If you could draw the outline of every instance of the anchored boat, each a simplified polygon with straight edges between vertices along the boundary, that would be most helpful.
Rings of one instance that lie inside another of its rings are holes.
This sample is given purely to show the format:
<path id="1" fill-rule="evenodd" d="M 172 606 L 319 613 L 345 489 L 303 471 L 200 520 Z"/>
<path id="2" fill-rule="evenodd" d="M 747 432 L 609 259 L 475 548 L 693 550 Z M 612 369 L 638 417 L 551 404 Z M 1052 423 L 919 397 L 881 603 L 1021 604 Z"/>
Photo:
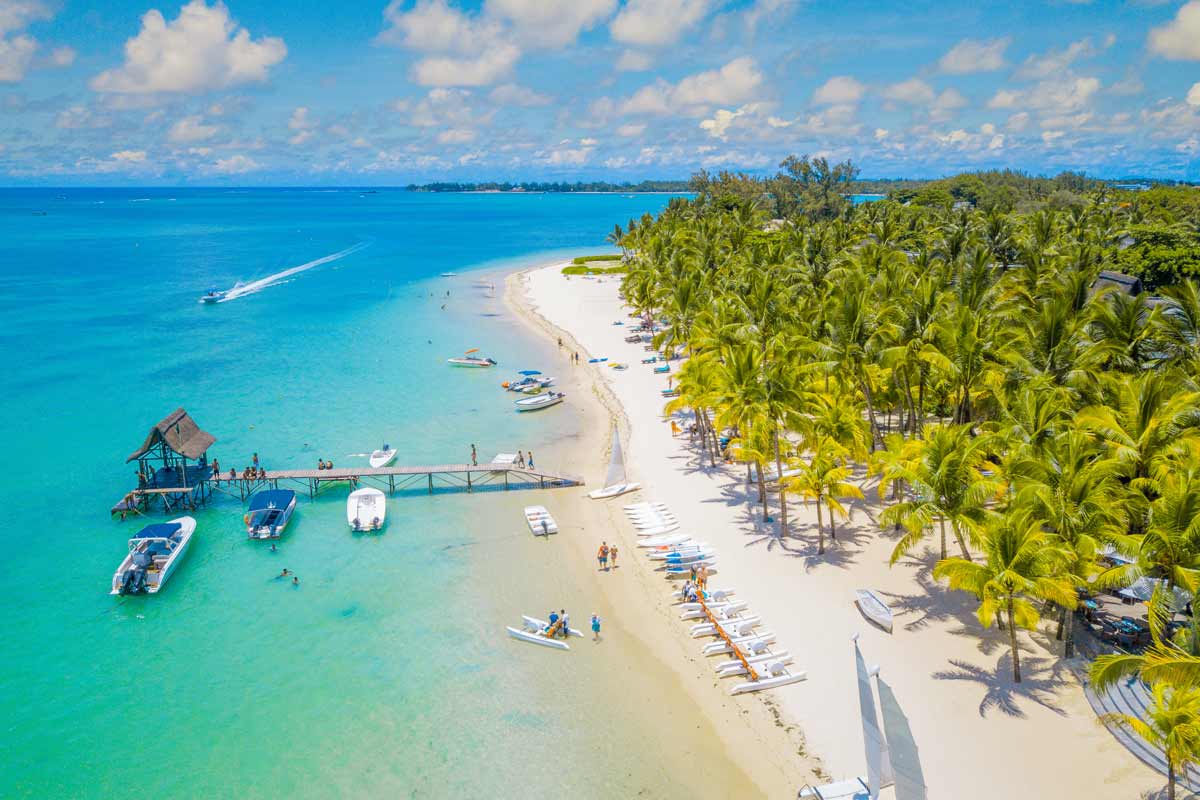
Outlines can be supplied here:
<path id="1" fill-rule="evenodd" d="M 129 539 L 127 555 L 114 574 L 110 595 L 139 594 L 156 594 L 171 575 L 186 552 L 196 525 L 193 517 L 185 516 L 163 523 L 153 524 L 145 527 Z"/>
<path id="2" fill-rule="evenodd" d="M 394 462 L 398 454 L 398 450 L 390 447 L 390 445 L 385 443 L 382 448 L 372 452 L 369 458 L 370 467 L 378 468 L 387 466 Z"/>
<path id="3" fill-rule="evenodd" d="M 565 394 L 560 392 L 550 392 L 548 393 L 535 395 L 515 402 L 515 407 L 518 412 L 527 412 L 539 410 L 561 403 L 565 399 Z"/>
<path id="4" fill-rule="evenodd" d="M 465 352 L 464 356 L 448 359 L 447 361 L 451 366 L 473 368 L 486 368 L 494 366 L 498 363 L 493 358 L 474 355 L 480 352 L 476 347 Z"/>
<path id="5" fill-rule="evenodd" d="M 244 519 L 249 537 L 255 539 L 279 538 L 288 524 L 296 506 L 296 493 L 289 489 L 272 489 L 258 492 L 251 499 L 250 508 Z"/>
<path id="6" fill-rule="evenodd" d="M 347 521 L 352 531 L 361 532 L 380 530 L 383 526 L 386 514 L 386 499 L 383 492 L 374 488 L 366 487 L 354 491 L 348 496 L 347 505 Z"/>

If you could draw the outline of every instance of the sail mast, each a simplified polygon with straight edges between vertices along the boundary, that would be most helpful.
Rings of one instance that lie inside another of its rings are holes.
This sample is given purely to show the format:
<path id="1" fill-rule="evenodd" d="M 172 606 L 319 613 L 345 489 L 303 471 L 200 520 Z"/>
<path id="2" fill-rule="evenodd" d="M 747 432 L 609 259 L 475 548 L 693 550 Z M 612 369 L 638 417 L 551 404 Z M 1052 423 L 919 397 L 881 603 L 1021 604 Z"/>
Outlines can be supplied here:
<path id="1" fill-rule="evenodd" d="M 607 473 L 605 487 L 611 487 L 627 483 L 625 467 L 618 429 L 614 427 L 612 435 L 611 455 Z"/>

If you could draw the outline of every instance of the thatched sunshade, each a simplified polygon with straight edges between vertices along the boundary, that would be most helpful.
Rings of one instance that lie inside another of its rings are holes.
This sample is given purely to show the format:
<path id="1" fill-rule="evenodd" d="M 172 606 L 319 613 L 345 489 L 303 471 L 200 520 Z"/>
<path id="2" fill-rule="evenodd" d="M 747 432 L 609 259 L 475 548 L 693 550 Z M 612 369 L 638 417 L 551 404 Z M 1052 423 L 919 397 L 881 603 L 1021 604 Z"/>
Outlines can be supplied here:
<path id="1" fill-rule="evenodd" d="M 139 459 L 159 444 L 163 443 L 176 454 L 189 459 L 199 459 L 216 440 L 214 436 L 202 430 L 183 408 L 178 408 L 154 426 L 150 431 L 141 447 L 127 458 L 127 463 Z"/>

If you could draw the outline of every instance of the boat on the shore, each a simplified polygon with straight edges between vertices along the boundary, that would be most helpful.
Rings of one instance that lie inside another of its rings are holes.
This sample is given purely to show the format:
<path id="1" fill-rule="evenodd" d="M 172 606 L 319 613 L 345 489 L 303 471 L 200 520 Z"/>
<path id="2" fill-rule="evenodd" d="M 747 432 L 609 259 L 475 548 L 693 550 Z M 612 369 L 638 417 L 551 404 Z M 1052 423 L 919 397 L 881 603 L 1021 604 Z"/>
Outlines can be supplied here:
<path id="1" fill-rule="evenodd" d="M 191 516 L 183 516 L 167 522 L 148 525 L 129 538 L 127 555 L 113 576 L 110 594 L 115 595 L 138 594 L 157 594 L 185 555 L 197 523 Z"/>
<path id="2" fill-rule="evenodd" d="M 365 487 L 350 493 L 347 500 L 347 521 L 351 529 L 356 532 L 363 532 L 380 530 L 383 526 L 386 515 L 386 499 L 384 494 L 380 489 Z"/>
<path id="3" fill-rule="evenodd" d="M 638 541 L 636 546 L 646 548 L 653 547 L 657 547 L 661 545 L 673 545 L 680 544 L 691 541 L 691 536 L 686 534 L 666 534 L 668 535 L 649 537 Z"/>
<path id="4" fill-rule="evenodd" d="M 557 533 L 559 529 L 553 517 L 544 506 L 525 506 L 524 515 L 531 532 L 536 536 L 546 536 Z"/>
<path id="5" fill-rule="evenodd" d="M 469 368 L 487 368 L 498 365 L 496 361 L 489 357 L 474 355 L 480 351 L 476 347 L 465 352 L 463 356 L 446 359 L 451 366 Z"/>
<path id="6" fill-rule="evenodd" d="M 521 413 L 539 410 L 553 406 L 563 402 L 565 394 L 561 392 L 550 392 L 548 393 L 535 395 L 515 402 L 516 411 Z"/>
<path id="7" fill-rule="evenodd" d="M 775 641 L 775 634 L 769 630 L 761 633 L 737 637 L 708 644 L 701 650 L 704 656 L 732 653 L 734 646 L 743 651 L 749 648 L 764 647 L 769 645 Z"/>
<path id="8" fill-rule="evenodd" d="M 787 650 L 745 657 L 745 663 L 740 659 L 733 659 L 718 663 L 715 668 L 718 677 L 729 677 L 747 674 L 747 665 L 752 666 L 775 661 L 779 661 L 786 665 L 791 663 L 795 660 Z"/>
<path id="9" fill-rule="evenodd" d="M 506 630 L 512 638 L 531 643 L 562 650 L 570 650 L 569 644 L 548 634 L 550 626 L 549 622 L 526 615 L 522 615 L 522 628 L 506 626 Z M 583 637 L 583 633 L 575 629 L 568 628 L 569 635 Z"/>
<path id="10" fill-rule="evenodd" d="M 891 609 L 871 590 L 861 589 L 855 591 L 856 599 L 856 604 L 863 616 L 876 625 L 889 633 L 893 633 L 893 615 Z"/>
<path id="11" fill-rule="evenodd" d="M 525 370 L 518 373 L 521 377 L 510 381 L 506 381 L 501 384 L 502 387 L 515 392 L 536 393 L 552 385 L 554 381 L 553 376 L 543 376 L 539 370 Z"/>
<path id="12" fill-rule="evenodd" d="M 640 483 L 628 481 L 618 429 L 614 428 L 612 435 L 611 454 L 604 488 L 591 491 L 588 495 L 590 499 L 605 499 L 614 497 L 640 489 Z"/>
<path id="13" fill-rule="evenodd" d="M 761 617 L 756 615 L 747 617 L 739 617 L 719 620 L 718 622 L 704 622 L 693 625 L 689 630 L 691 637 L 696 638 L 721 635 L 726 636 L 737 636 L 750 634 L 761 622 Z"/>
<path id="14" fill-rule="evenodd" d="M 372 452 L 369 458 L 369 463 L 372 468 L 378 468 L 385 467 L 394 462 L 398 455 L 398 450 L 385 443 L 382 448 Z"/>
<path id="15" fill-rule="evenodd" d="M 526 615 L 522 615 L 523 624 L 530 626 L 534 626 L 545 632 L 551 626 L 548 621 L 536 618 Z M 580 630 L 568 627 L 568 632 L 570 636 L 580 637 L 584 637 L 584 633 Z"/>
<path id="16" fill-rule="evenodd" d="M 279 538 L 288 524 L 296 506 L 296 492 L 289 489 L 271 489 L 258 492 L 251 498 L 249 510 L 244 519 L 249 538 L 256 539 Z"/>
<path id="17" fill-rule="evenodd" d="M 736 593 L 736 589 L 731 588 L 722 589 L 703 592 L 701 595 L 706 602 L 722 602 L 727 600 Z M 673 598 L 677 600 L 683 600 L 684 596 L 683 589 L 673 591 Z M 685 607 L 692 605 L 699 607 L 699 603 L 694 603 L 686 602 L 682 604 Z"/>
<path id="18" fill-rule="evenodd" d="M 791 673 L 783 660 L 765 662 L 760 670 L 757 666 L 754 671 L 759 675 L 758 679 L 736 685 L 731 691 L 733 695 L 764 690 L 806 680 L 807 676 L 806 672 Z"/>

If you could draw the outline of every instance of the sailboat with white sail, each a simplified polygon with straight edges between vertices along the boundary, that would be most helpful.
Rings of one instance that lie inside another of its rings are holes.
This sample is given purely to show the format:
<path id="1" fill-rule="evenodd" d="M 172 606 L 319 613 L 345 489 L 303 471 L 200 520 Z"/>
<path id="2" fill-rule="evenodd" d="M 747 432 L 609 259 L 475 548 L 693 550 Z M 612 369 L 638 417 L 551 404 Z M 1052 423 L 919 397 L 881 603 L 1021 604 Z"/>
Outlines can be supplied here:
<path id="1" fill-rule="evenodd" d="M 618 496 L 640 489 L 640 483 L 628 482 L 618 429 L 614 428 L 612 434 L 611 455 L 604 488 L 591 491 L 588 496 L 592 499 L 605 499 Z"/>

